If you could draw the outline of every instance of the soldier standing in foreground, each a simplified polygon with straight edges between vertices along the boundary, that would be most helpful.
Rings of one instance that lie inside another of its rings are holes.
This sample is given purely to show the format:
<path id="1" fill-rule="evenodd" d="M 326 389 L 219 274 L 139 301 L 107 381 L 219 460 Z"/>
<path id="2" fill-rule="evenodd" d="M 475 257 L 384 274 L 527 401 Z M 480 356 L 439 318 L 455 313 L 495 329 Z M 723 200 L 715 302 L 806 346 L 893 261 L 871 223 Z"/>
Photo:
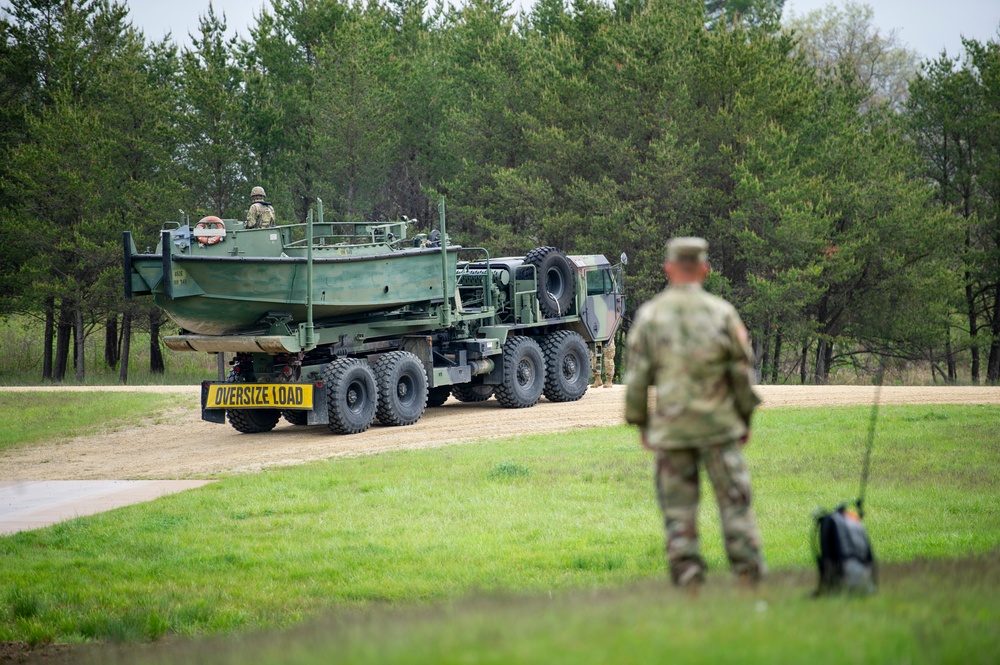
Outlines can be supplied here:
<path id="1" fill-rule="evenodd" d="M 275 215 L 274 210 L 270 203 L 265 200 L 265 193 L 263 188 L 259 186 L 255 186 L 251 192 L 251 197 L 252 203 L 247 214 L 246 229 L 273 227 L 275 223 Z"/>
<path id="2" fill-rule="evenodd" d="M 702 284 L 710 269 L 707 260 L 707 242 L 700 238 L 674 238 L 668 243 L 665 266 L 669 287 L 639 309 L 627 340 L 628 357 L 626 421 L 639 426 L 642 445 L 655 452 L 657 495 L 664 515 L 670 576 L 675 585 L 696 588 L 704 581 L 706 565 L 700 555 L 696 521 L 699 499 L 699 465 L 703 463 L 714 488 L 720 513 L 725 548 L 734 573 L 746 584 L 756 584 L 765 570 L 759 534 L 751 504 L 751 483 L 742 448 L 750 438 L 750 421 L 753 410 L 760 401 L 751 386 L 752 353 L 745 328 L 731 303 L 703 291 Z M 655 387 L 655 411 L 648 413 L 647 388 Z"/>

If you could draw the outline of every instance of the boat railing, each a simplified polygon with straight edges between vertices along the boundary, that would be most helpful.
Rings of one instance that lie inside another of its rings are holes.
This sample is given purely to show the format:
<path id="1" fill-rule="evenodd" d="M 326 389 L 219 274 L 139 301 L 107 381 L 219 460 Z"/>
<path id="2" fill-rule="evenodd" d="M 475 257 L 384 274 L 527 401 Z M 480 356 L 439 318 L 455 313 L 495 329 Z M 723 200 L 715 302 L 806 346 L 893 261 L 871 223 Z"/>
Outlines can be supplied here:
<path id="1" fill-rule="evenodd" d="M 375 224 L 341 223 L 313 223 L 313 244 L 319 246 L 357 246 L 361 245 L 388 246 L 394 249 L 404 246 L 413 246 L 415 241 L 406 239 L 406 231 L 410 221 Z M 281 225 L 284 248 L 305 248 L 307 243 L 306 230 L 308 223 Z"/>

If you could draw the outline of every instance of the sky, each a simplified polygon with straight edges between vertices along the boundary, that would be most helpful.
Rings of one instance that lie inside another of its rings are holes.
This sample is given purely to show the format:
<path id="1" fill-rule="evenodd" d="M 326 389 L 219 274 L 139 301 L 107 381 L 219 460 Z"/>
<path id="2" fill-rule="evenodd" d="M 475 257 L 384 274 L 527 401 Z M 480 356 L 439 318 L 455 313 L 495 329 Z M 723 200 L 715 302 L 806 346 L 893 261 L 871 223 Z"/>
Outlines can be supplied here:
<path id="1" fill-rule="evenodd" d="M 875 21 L 884 33 L 895 29 L 902 44 L 926 58 L 937 57 L 944 48 L 953 56 L 961 53 L 961 36 L 984 41 L 998 38 L 997 30 L 1000 25 L 1000 0 L 867 0 L 866 4 L 873 8 Z M 207 12 L 208 0 L 127 0 L 134 23 L 143 30 L 148 38 L 158 39 L 170 31 L 177 43 L 188 43 L 188 34 L 197 30 L 199 16 Z M 212 0 L 216 11 L 225 13 L 230 29 L 245 35 L 267 0 Z M 785 16 L 792 12 L 801 15 L 828 5 L 830 0 L 785 0 Z M 514 0 L 515 5 L 530 6 L 530 0 Z"/>

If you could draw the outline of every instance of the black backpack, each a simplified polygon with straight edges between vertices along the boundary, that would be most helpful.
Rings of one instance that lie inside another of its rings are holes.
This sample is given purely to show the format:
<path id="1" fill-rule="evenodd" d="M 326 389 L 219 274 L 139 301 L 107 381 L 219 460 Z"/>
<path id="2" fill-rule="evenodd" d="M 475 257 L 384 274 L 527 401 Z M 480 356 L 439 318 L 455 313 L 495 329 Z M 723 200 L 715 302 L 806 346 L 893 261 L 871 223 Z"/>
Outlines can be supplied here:
<path id="1" fill-rule="evenodd" d="M 849 509 L 844 504 L 830 512 L 818 512 L 816 516 L 813 543 L 813 548 L 819 572 L 819 585 L 816 594 L 821 595 L 844 591 L 864 595 L 874 593 L 877 587 L 877 567 L 869 538 L 859 513 Z"/>

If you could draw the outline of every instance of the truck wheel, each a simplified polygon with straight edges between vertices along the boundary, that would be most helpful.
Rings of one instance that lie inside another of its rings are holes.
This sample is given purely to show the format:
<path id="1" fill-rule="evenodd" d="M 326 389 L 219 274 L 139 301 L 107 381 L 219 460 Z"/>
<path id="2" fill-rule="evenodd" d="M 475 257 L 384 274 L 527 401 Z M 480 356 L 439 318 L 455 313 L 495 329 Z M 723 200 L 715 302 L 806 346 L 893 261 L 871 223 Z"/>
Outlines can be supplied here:
<path id="1" fill-rule="evenodd" d="M 545 365 L 543 353 L 537 342 L 529 337 L 511 336 L 505 343 L 502 356 L 503 368 L 503 382 L 496 387 L 496 399 L 503 406 L 509 408 L 527 408 L 536 404 L 542 393 L 545 381 Z"/>
<path id="2" fill-rule="evenodd" d="M 460 384 L 452 386 L 451 391 L 454 396 L 458 401 L 465 402 L 479 402 L 487 400 L 494 394 L 494 386 L 482 384 Z"/>
<path id="3" fill-rule="evenodd" d="M 438 407 L 444 404 L 451 394 L 451 386 L 438 386 L 440 387 L 430 388 L 428 392 L 427 404 L 427 408 Z"/>
<path id="4" fill-rule="evenodd" d="M 419 420 L 425 409 L 428 395 L 426 374 L 423 364 L 414 354 L 403 351 L 394 351 L 382 355 L 376 363 L 374 368 L 378 389 L 376 417 L 382 425 L 399 426 L 411 425 Z"/>
<path id="5" fill-rule="evenodd" d="M 227 409 L 226 414 L 232 427 L 243 434 L 262 433 L 270 431 L 275 427 L 281 415 L 279 410 L 271 409 Z"/>
<path id="6" fill-rule="evenodd" d="M 589 386 L 590 365 L 588 348 L 582 336 L 572 331 L 558 331 L 543 338 L 541 345 L 546 361 L 545 385 L 543 392 L 547 399 L 554 402 L 563 402 L 576 401 L 584 395 Z"/>
<path id="7" fill-rule="evenodd" d="M 306 411 L 296 410 L 285 410 L 281 412 L 282 417 L 290 424 L 298 426 L 303 426 L 308 424 L 308 414 Z"/>
<path id="8" fill-rule="evenodd" d="M 327 386 L 329 429 L 335 433 L 344 434 L 360 433 L 368 429 L 374 420 L 377 402 L 377 393 L 375 376 L 370 366 L 365 362 L 355 359 L 337 359 L 328 364 L 323 372 L 322 377 Z"/>
<path id="9" fill-rule="evenodd" d="M 567 316 L 573 302 L 575 287 L 575 273 L 572 263 L 564 252 L 554 247 L 540 247 L 531 251 L 525 256 L 524 263 L 535 266 L 538 281 L 537 295 L 541 312 L 545 317 Z"/>

